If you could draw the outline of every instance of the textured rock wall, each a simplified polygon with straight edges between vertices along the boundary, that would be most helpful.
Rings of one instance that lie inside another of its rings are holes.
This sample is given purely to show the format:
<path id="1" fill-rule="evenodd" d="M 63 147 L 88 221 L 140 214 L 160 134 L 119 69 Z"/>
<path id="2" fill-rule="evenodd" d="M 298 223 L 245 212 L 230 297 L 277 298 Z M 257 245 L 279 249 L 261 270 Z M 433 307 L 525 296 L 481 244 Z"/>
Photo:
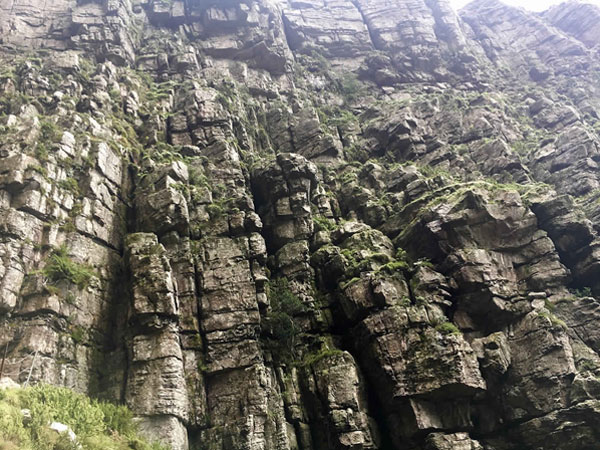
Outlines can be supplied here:
<path id="1" fill-rule="evenodd" d="M 600 259 L 599 216 L 600 109 L 597 7 L 571 1 L 537 15 L 490 0 L 476 0 L 457 15 L 445 0 L 341 1 L 72 1 L 0 0 L 0 351 L 8 353 L 4 374 L 20 382 L 48 382 L 128 404 L 139 418 L 141 430 L 177 450 L 475 449 L 505 450 L 597 448 L 600 411 L 600 339 L 597 332 Z"/>

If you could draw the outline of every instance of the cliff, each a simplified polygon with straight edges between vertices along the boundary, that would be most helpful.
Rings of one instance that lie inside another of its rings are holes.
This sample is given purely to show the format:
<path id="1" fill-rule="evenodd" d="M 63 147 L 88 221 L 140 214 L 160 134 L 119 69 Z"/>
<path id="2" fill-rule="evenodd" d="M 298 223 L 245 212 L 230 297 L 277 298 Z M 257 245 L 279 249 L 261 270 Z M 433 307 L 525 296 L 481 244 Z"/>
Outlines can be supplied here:
<path id="1" fill-rule="evenodd" d="M 362 449 L 479 450 L 598 449 L 600 438 L 600 276 L 600 8 L 572 0 L 538 15 L 491 0 L 475 0 L 457 14 L 446 0 L 53 0 L 0 0 L 0 352 L 7 354 L 3 374 L 17 381 L 46 382 L 130 406 L 143 432 L 177 450 L 358 450 Z"/>

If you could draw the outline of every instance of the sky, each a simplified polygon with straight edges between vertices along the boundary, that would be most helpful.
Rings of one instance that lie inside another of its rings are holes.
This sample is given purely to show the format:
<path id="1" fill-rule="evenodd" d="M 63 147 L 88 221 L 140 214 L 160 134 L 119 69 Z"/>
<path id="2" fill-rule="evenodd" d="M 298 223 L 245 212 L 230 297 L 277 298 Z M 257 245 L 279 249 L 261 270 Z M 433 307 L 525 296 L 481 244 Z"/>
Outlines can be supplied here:
<path id="1" fill-rule="evenodd" d="M 501 0 L 505 3 L 510 5 L 523 7 L 530 10 L 537 11 L 542 11 L 553 5 L 563 2 L 565 0 Z M 472 0 L 449 0 L 453 5 L 455 9 L 458 9 L 470 2 Z M 594 3 L 600 5 L 600 0 L 590 0 L 589 3 Z"/>

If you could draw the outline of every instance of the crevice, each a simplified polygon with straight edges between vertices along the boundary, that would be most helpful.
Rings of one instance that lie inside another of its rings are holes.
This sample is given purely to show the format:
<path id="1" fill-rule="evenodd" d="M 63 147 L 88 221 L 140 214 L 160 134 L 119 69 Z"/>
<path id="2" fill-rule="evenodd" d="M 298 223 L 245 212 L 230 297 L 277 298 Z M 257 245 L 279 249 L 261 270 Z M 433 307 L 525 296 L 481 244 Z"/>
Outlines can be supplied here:
<path id="1" fill-rule="evenodd" d="M 367 375 L 372 372 L 365 365 L 361 358 L 359 358 L 355 350 L 355 343 L 350 331 L 342 337 L 340 348 L 351 354 L 357 368 L 362 385 L 367 398 L 367 412 L 374 420 L 381 440 L 379 450 L 393 450 L 396 448 L 393 443 L 391 430 L 387 415 L 389 413 L 384 406 L 377 392 Z"/>
<path id="2" fill-rule="evenodd" d="M 365 15 L 360 5 L 358 0 L 351 0 L 353 5 L 354 5 L 360 14 L 367 30 L 371 43 L 372 47 L 376 50 L 384 51 L 384 49 L 378 45 L 379 40 L 377 38 L 374 31 L 372 29 L 369 21 Z"/>
<path id="3" fill-rule="evenodd" d="M 282 5 L 281 10 L 281 17 L 284 34 L 286 40 L 286 44 L 288 48 L 294 56 L 294 59 L 296 59 L 295 55 L 295 51 L 299 47 L 291 45 L 294 40 L 291 36 L 289 19 L 287 18 Z"/>

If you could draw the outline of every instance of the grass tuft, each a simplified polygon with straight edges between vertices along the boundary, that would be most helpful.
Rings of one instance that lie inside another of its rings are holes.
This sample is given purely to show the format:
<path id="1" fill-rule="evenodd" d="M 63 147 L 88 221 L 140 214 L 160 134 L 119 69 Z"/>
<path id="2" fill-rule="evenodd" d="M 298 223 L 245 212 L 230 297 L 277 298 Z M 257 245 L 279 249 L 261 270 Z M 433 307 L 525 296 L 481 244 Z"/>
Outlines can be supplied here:
<path id="1" fill-rule="evenodd" d="M 69 450 L 73 449 L 88 450 L 167 450 L 157 443 L 151 443 L 139 436 L 131 411 L 124 406 L 94 400 L 65 388 L 43 385 L 28 388 L 0 390 L 0 450 Z M 77 442 L 73 442 L 65 435 L 60 435 L 49 429 L 48 425 L 53 422 L 58 422 L 68 426 L 77 435 Z M 23 409 L 30 410 L 31 421 L 23 421 Z"/>

